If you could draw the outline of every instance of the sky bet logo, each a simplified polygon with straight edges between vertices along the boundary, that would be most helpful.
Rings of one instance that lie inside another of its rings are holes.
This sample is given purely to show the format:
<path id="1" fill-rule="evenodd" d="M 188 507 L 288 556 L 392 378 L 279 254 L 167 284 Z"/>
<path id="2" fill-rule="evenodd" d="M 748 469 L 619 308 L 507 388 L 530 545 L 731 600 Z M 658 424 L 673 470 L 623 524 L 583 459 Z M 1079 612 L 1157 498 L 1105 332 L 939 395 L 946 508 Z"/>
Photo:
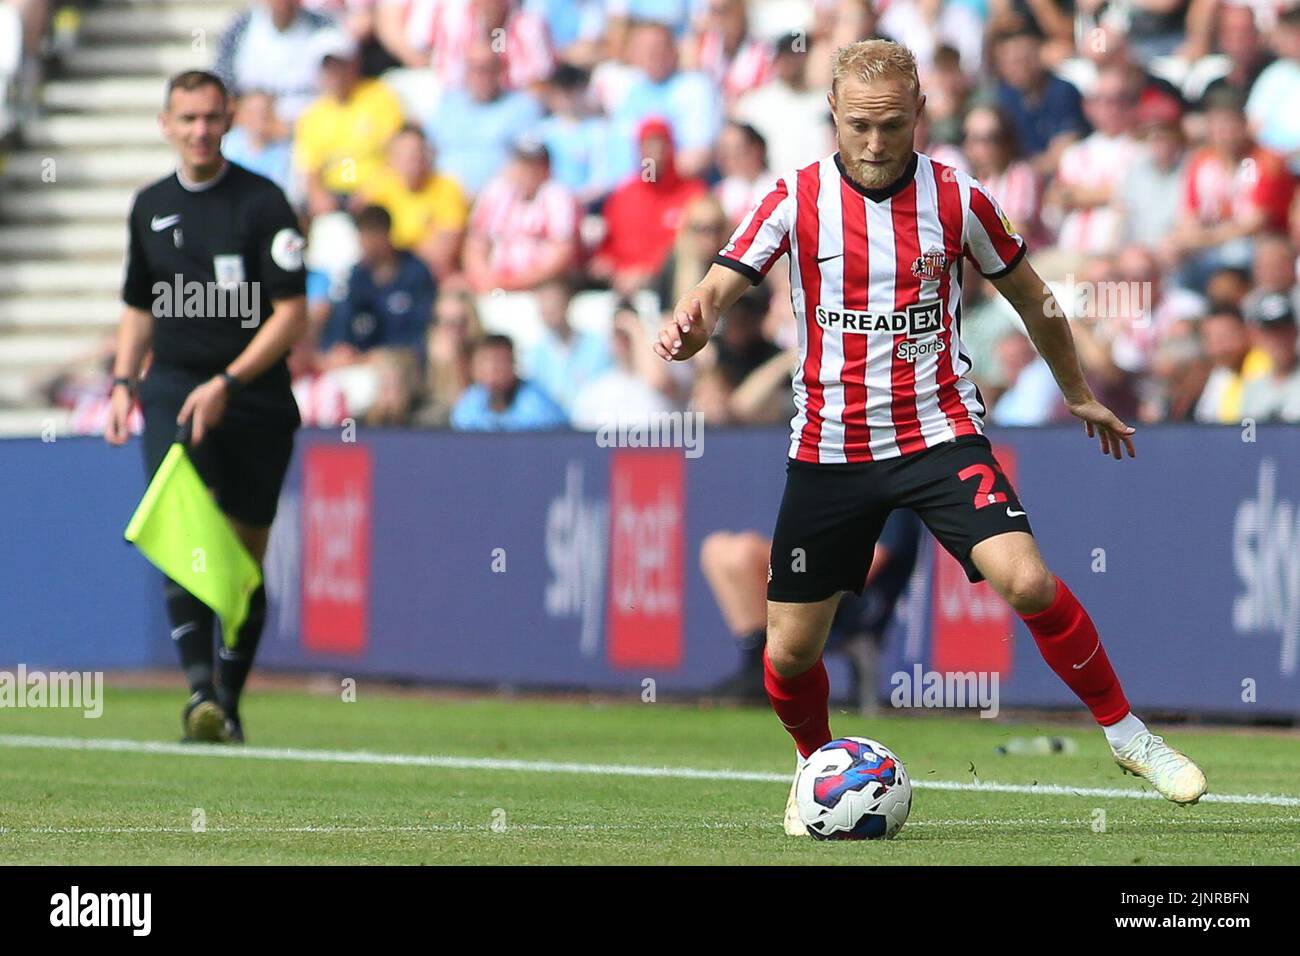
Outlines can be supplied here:
<path id="1" fill-rule="evenodd" d="M 827 330 L 861 334 L 874 333 L 905 334 L 909 339 L 937 333 L 942 329 L 942 312 L 940 300 L 910 305 L 905 310 L 889 313 L 827 310 L 819 305 L 816 310 L 817 323 Z"/>

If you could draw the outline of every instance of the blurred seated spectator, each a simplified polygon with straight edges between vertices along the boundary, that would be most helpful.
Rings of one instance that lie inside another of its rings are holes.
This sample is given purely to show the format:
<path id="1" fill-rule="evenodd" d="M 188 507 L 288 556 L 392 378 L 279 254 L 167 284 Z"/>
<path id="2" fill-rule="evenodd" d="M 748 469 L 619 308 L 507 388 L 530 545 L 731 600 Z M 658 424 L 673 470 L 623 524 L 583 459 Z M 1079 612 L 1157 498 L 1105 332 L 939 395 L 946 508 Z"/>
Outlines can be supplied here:
<path id="1" fill-rule="evenodd" d="M 963 145 L 970 172 L 998 202 L 1017 232 L 1024 238 L 1030 249 L 1037 249 L 1048 244 L 1048 234 L 1041 220 L 1042 187 L 1040 177 L 1029 163 L 1020 158 L 1020 151 L 1007 117 L 995 106 L 974 107 L 965 117 Z"/>
<path id="2" fill-rule="evenodd" d="M 1086 117 L 1095 129 L 1088 135 L 1061 150 L 1058 170 L 1049 187 L 1045 203 L 1059 219 L 1058 246 L 1064 251 L 1080 255 L 1106 255 L 1116 252 L 1120 239 L 1121 220 L 1112 204 L 1118 186 L 1127 176 L 1142 152 L 1142 146 L 1131 136 L 1139 89 L 1132 70 L 1109 66 L 1101 72 L 1084 102 Z"/>
<path id="3" fill-rule="evenodd" d="M 715 87 L 721 91 L 724 103 L 731 104 L 740 96 L 766 82 L 771 66 L 772 52 L 770 45 L 750 33 L 746 0 L 707 0 L 698 22 L 698 29 L 684 41 L 684 69 L 701 71 L 710 77 Z"/>
<path id="4" fill-rule="evenodd" d="M 477 44 L 467 52 L 465 84 L 445 91 L 429 115 L 423 118 L 426 135 L 437 151 L 441 168 L 457 180 L 463 189 L 472 197 L 493 177 L 498 175 L 509 158 L 510 148 L 521 132 L 534 126 L 541 117 L 541 106 L 533 96 L 524 91 L 507 91 L 503 83 L 501 59 L 488 44 Z"/>
<path id="5" fill-rule="evenodd" d="M 549 75 L 554 65 L 554 56 L 546 21 L 514 0 L 381 0 L 377 28 L 384 45 L 406 68 L 431 68 L 440 79 L 443 90 L 464 86 L 467 69 L 467 52 L 477 43 L 492 43 L 503 61 L 505 84 L 511 88 L 523 89 Z"/>
<path id="6" fill-rule="evenodd" d="M 761 135 L 748 123 L 729 122 L 722 130 L 716 146 L 717 166 L 722 178 L 713 189 L 722 205 L 730 224 L 737 224 L 771 189 L 777 178 L 768 167 L 766 143 Z"/>
<path id="7" fill-rule="evenodd" d="M 293 123 L 321 91 L 319 40 L 320 34 L 337 29 L 328 18 L 302 9 L 299 0 L 257 0 L 233 19 L 220 38 L 214 70 L 237 96 L 253 90 L 265 91 L 275 96 L 277 117 L 286 126 L 276 131 L 276 138 L 290 135 Z"/>
<path id="8" fill-rule="evenodd" d="M 613 359 L 606 336 L 591 332 L 579 332 L 571 326 L 568 316 L 573 291 L 567 279 L 555 278 L 544 283 L 535 291 L 543 328 L 541 336 L 524 357 L 523 365 L 526 376 L 567 412 L 571 411 L 575 394 L 611 367 Z"/>
<path id="9" fill-rule="evenodd" d="M 612 193 L 602 209 L 607 229 L 604 240 L 591 262 L 590 271 L 594 276 L 608 282 L 620 295 L 627 296 L 646 285 L 662 267 L 671 249 L 686 206 L 692 199 L 706 191 L 704 181 L 682 175 L 677 165 L 672 130 L 662 119 L 652 118 L 643 122 L 636 132 L 642 158 L 641 172 L 629 178 Z"/>
<path id="10" fill-rule="evenodd" d="M 1123 243 L 1138 243 L 1149 249 L 1157 249 L 1176 224 L 1182 196 L 1186 152 L 1181 123 L 1182 109 L 1176 98 L 1155 90 L 1147 90 L 1140 94 L 1136 112 L 1137 134 L 1146 147 L 1133 164 L 1128 174 L 1117 183 L 1114 205 L 1122 221 L 1121 232 Z"/>
<path id="11" fill-rule="evenodd" d="M 581 203 L 587 205 L 604 196 L 616 185 L 620 175 L 612 158 L 611 125 L 606 117 L 594 113 L 588 100 L 588 74 L 580 68 L 562 63 L 542 87 L 540 94 L 548 115 L 538 123 L 534 133 L 547 147 L 551 162 L 552 176 L 575 194 Z"/>
<path id="12" fill-rule="evenodd" d="M 926 103 L 923 115 L 927 118 L 931 142 L 951 145 L 960 144 L 963 134 L 963 121 L 968 111 L 973 75 L 965 70 L 959 52 L 951 46 L 942 45 L 935 50 L 934 60 L 927 73 L 921 76 L 921 83 L 926 92 Z"/>
<path id="13" fill-rule="evenodd" d="M 604 54 L 607 35 L 607 13 L 605 0 L 524 0 L 524 9 L 534 13 L 545 21 L 556 56 L 562 62 L 586 68 L 593 66 Z"/>
<path id="14" fill-rule="evenodd" d="M 1263 69 L 1250 89 L 1245 109 L 1255 139 L 1263 146 L 1275 151 L 1283 156 L 1293 174 L 1300 174 L 1300 44 L 1300 5 L 1293 5 L 1281 14 L 1270 39 L 1279 58 Z"/>
<path id="15" fill-rule="evenodd" d="M 415 417 L 416 424 L 428 427 L 443 427 L 448 425 L 451 412 L 459 398 L 472 383 L 471 364 L 473 350 L 484 337 L 473 294 L 464 281 L 457 280 L 441 284 L 435 308 L 435 321 L 429 330 L 426 340 L 426 370 L 422 405 Z"/>
<path id="16" fill-rule="evenodd" d="M 1267 234 L 1255 239 L 1251 269 L 1251 290 L 1241 303 L 1242 314 L 1249 314 L 1257 302 L 1265 296 L 1279 294 L 1291 300 L 1293 309 L 1300 306 L 1300 289 L 1297 285 L 1297 259 L 1295 251 L 1288 237 L 1283 235 Z"/>
<path id="17" fill-rule="evenodd" d="M 303 0 L 303 7 L 312 12 L 328 17 L 355 39 L 361 48 L 362 74 L 368 77 L 375 77 L 392 67 L 398 65 L 398 60 L 382 46 L 376 33 L 376 14 L 379 0 Z"/>
<path id="18" fill-rule="evenodd" d="M 763 336 L 762 324 L 769 305 L 767 292 L 759 287 L 745 292 L 723 315 L 720 326 L 711 339 L 708 347 L 713 354 L 712 361 L 737 388 L 756 370 L 783 350 Z"/>
<path id="19" fill-rule="evenodd" d="M 424 356 L 425 334 L 431 319 L 436 292 L 435 279 L 422 261 L 409 251 L 395 249 L 391 240 L 391 216 L 380 206 L 368 206 L 355 216 L 362 253 L 361 260 L 352 270 L 344 296 L 333 308 L 320 342 L 323 355 L 322 366 L 326 371 L 366 361 L 368 352 L 377 349 L 407 350 L 421 364 Z"/>
<path id="20" fill-rule="evenodd" d="M 221 149 L 226 159 L 271 179 L 289 197 L 291 204 L 298 205 L 299 184 L 293 173 L 292 140 L 288 137 L 279 135 L 284 126 L 276 118 L 274 97 L 263 91 L 250 91 L 238 97 L 233 126 L 224 136 Z"/>
<path id="21" fill-rule="evenodd" d="M 1272 370 L 1270 357 L 1265 350 L 1252 346 L 1250 333 L 1240 312 L 1220 308 L 1199 321 L 1202 348 L 1213 366 L 1195 408 L 1194 416 L 1197 421 L 1209 423 L 1240 424 L 1242 416 L 1242 397 L 1245 383 L 1269 374 Z"/>
<path id="22" fill-rule="evenodd" d="M 565 187 L 550 177 L 549 157 L 545 145 L 529 136 L 517 141 L 512 158 L 502 173 L 486 185 L 473 207 L 464 252 L 464 272 L 472 288 L 480 294 L 498 289 L 506 291 L 526 291 L 570 272 L 578 263 L 579 254 L 577 201 Z"/>
<path id="23" fill-rule="evenodd" d="M 1165 239 L 1164 254 L 1170 261 L 1181 262 L 1180 283 L 1199 291 L 1203 288 L 1210 272 L 1222 266 L 1247 266 L 1251 257 L 1251 238 L 1267 231 L 1284 232 L 1295 183 L 1280 156 L 1255 144 L 1249 136 L 1239 95 L 1224 88 L 1206 97 L 1208 143 L 1190 157 L 1186 171 L 1186 188 L 1177 228 Z"/>
<path id="24" fill-rule="evenodd" d="M 831 89 L 834 57 L 838 48 L 862 39 L 884 37 L 878 28 L 876 4 L 871 0 L 827 0 L 816 6 L 813 12 L 814 22 L 811 31 L 799 31 L 790 35 L 798 39 L 788 47 L 798 52 L 801 58 L 807 61 L 806 74 L 808 85 L 819 92 L 824 104 L 826 92 Z M 775 142 L 769 135 L 769 142 Z"/>
<path id="25" fill-rule="evenodd" d="M 1147 377 L 1142 384 L 1139 420 L 1143 422 L 1192 421 L 1196 404 L 1209 375 L 1210 365 L 1201 349 L 1197 328 L 1187 323 L 1176 327 L 1158 342 Z"/>
<path id="26" fill-rule="evenodd" d="M 1085 134 L 1088 128 L 1079 91 L 1067 81 L 1047 71 L 1043 64 L 1041 40 L 1031 32 L 1021 30 L 997 36 L 993 41 L 993 56 L 996 74 L 996 99 L 1011 121 L 1020 148 L 1039 174 L 1044 177 L 1055 173 L 1064 149 Z"/>
<path id="27" fill-rule="evenodd" d="M 540 388 L 519 378 L 515 370 L 514 343 L 505 335 L 488 335 L 475 346 L 472 359 L 473 383 L 459 399 L 450 416 L 451 427 L 461 431 L 512 431 L 557 429 L 568 424 L 563 410 L 546 396 Z"/>
<path id="28" fill-rule="evenodd" d="M 584 384 L 572 398 L 572 423 L 577 430 L 596 431 L 604 427 L 648 426 L 655 417 L 673 411 L 673 405 L 660 386 L 667 385 L 668 378 L 661 370 L 652 368 L 639 353 L 643 351 L 653 356 L 637 315 L 630 307 L 620 307 L 610 334 L 612 363 L 607 369 Z M 655 375 L 655 381 L 647 378 L 647 370 Z"/>
<path id="29" fill-rule="evenodd" d="M 1058 63 L 1073 52 L 1075 43 L 1072 2 L 1068 7 L 1059 0 L 987 0 L 989 30 L 995 33 L 1020 32 L 1035 39 L 1042 47 L 1042 58 L 1045 63 Z"/>
<path id="30" fill-rule="evenodd" d="M 393 134 L 403 125 L 402 108 L 396 95 L 379 80 L 361 77 L 357 41 L 337 30 L 324 38 L 316 48 L 323 94 L 307 108 L 297 122 L 293 149 L 296 168 L 305 180 L 308 209 L 312 217 L 347 208 L 347 200 L 383 166 L 385 149 Z"/>
<path id="31" fill-rule="evenodd" d="M 811 84 L 807 78 L 807 38 L 801 33 L 791 33 L 775 42 L 771 80 L 739 98 L 732 111 L 733 118 L 754 128 L 766 141 L 769 167 L 780 177 L 822 158 L 834 150 L 829 108 L 826 97 L 829 85 L 822 87 Z"/>
<path id="32" fill-rule="evenodd" d="M 294 343 L 287 358 L 293 393 L 304 426 L 330 428 L 342 424 L 349 416 L 347 394 L 336 376 L 328 374 L 321 368 L 320 357 L 312 337 L 304 334 Z"/>
<path id="33" fill-rule="evenodd" d="M 468 218 L 468 201 L 456 180 L 435 170 L 433 155 L 423 130 L 415 124 L 406 124 L 392 137 L 387 150 L 387 164 L 362 186 L 356 198 L 358 205 L 380 205 L 388 211 L 393 220 L 392 239 L 395 248 L 415 253 L 439 279 L 458 271 L 460 253 Z"/>
<path id="34" fill-rule="evenodd" d="M 622 173 L 626 175 L 636 170 L 635 142 L 628 137 L 651 117 L 663 118 L 674 133 L 679 153 L 677 164 L 685 177 L 703 174 L 712 163 L 712 147 L 723 121 L 718 90 L 707 75 L 698 71 L 679 72 L 677 48 L 670 30 L 663 23 L 640 21 L 632 26 L 629 41 L 629 61 L 638 71 L 612 115 L 616 136 L 613 146 L 625 156 Z"/>
<path id="35" fill-rule="evenodd" d="M 1246 302 L 1252 288 L 1251 274 L 1242 267 L 1222 267 L 1212 273 L 1207 283 L 1204 298 L 1207 302 L 1209 311 L 1227 310 L 1244 313 Z"/>
<path id="36" fill-rule="evenodd" d="M 1297 324 L 1292 300 L 1284 294 L 1270 293 L 1255 303 L 1248 317 L 1256 329 L 1259 348 L 1268 355 L 1272 365 L 1271 371 L 1248 380 L 1243 385 L 1241 401 L 1241 416 L 1258 422 L 1273 421 L 1300 423 L 1300 356 L 1297 352 Z"/>
<path id="37" fill-rule="evenodd" d="M 890 0 L 889 4 L 881 4 L 880 31 L 885 35 L 908 47 L 915 55 L 922 76 L 929 72 L 941 47 L 945 46 L 959 52 L 960 59 L 972 73 L 981 70 L 984 40 L 983 22 L 979 13 L 969 4 L 928 0 Z M 1037 0 L 1040 6 L 1050 6 L 1050 0 Z"/>
<path id="38" fill-rule="evenodd" d="M 1223 87 L 1235 90 L 1244 98 L 1250 91 L 1259 75 L 1272 60 L 1268 46 L 1260 34 L 1253 5 L 1247 3 L 1218 3 L 1215 15 L 1214 36 L 1217 53 L 1207 54 L 1192 64 L 1182 82 L 1182 91 L 1189 101 L 1199 105 L 1208 93 Z"/>
<path id="39" fill-rule="evenodd" d="M 717 197 L 702 192 L 686 204 L 671 252 L 649 287 L 658 297 L 660 310 L 669 310 L 704 277 L 716 256 L 726 243 L 732 228 Z"/>
<path id="40" fill-rule="evenodd" d="M 1003 426 L 1025 426 L 1046 424 L 1060 417 L 1061 397 L 1050 368 L 1023 332 L 1017 330 L 1006 334 L 997 344 L 997 351 L 1007 386 L 993 406 L 988 417 L 990 423 Z"/>

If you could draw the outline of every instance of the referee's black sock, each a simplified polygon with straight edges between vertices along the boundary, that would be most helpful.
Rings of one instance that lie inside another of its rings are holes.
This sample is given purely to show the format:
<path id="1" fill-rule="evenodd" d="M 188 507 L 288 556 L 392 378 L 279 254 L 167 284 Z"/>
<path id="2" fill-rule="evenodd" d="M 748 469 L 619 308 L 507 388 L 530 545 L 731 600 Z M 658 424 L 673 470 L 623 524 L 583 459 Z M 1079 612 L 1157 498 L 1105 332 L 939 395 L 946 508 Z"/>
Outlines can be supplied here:
<path id="1" fill-rule="evenodd" d="M 224 641 L 218 652 L 218 680 L 217 695 L 218 701 L 229 717 L 239 719 L 238 709 L 240 697 L 251 669 L 264 627 L 267 613 L 267 598 L 264 584 L 259 586 L 250 597 L 249 613 L 238 634 L 233 648 L 226 648 Z"/>
<path id="2" fill-rule="evenodd" d="M 164 587 L 168 614 L 172 628 L 171 636 L 178 649 L 181 665 L 192 693 L 198 692 L 207 697 L 214 696 L 213 677 L 213 650 L 215 615 L 213 611 L 176 582 L 167 579 Z"/>

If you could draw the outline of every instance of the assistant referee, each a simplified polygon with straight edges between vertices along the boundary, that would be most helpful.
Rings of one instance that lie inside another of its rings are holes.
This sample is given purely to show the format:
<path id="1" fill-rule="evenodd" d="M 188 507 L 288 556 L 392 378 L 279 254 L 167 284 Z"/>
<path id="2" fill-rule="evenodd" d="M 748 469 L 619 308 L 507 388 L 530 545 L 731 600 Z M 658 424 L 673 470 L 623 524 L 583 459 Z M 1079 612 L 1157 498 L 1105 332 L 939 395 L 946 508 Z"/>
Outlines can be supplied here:
<path id="1" fill-rule="evenodd" d="M 191 460 L 252 556 L 261 564 L 300 418 L 290 387 L 286 355 L 306 328 L 304 245 L 296 217 L 282 191 L 273 182 L 223 158 L 220 143 L 231 122 L 231 99 L 221 79 L 206 71 L 186 71 L 169 80 L 160 125 L 177 156 L 177 171 L 137 193 L 129 218 L 129 244 L 122 298 L 125 305 L 118 333 L 107 442 L 120 446 L 129 438 L 128 417 L 137 397 L 143 409 L 145 464 L 151 477 L 183 425 L 189 425 Z M 192 693 L 181 716 L 186 741 L 243 742 L 239 702 L 266 621 L 265 586 L 253 593 L 248 615 L 231 649 L 223 647 L 214 662 L 216 615 L 174 581 L 165 581 L 165 591 L 171 634 Z"/>

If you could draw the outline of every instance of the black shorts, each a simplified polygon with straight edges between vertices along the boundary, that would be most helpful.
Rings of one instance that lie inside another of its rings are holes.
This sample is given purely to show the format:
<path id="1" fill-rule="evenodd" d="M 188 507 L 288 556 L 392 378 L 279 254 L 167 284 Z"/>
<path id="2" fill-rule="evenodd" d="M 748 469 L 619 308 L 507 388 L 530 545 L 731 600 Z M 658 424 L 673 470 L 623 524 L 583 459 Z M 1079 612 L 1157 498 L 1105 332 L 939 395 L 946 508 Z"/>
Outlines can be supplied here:
<path id="1" fill-rule="evenodd" d="M 870 462 L 819 465 L 789 459 L 785 489 L 773 536 L 767 599 L 795 603 L 819 602 L 843 590 L 861 594 L 877 540 L 888 514 L 895 508 L 910 508 L 918 515 L 942 546 L 961 563 L 970 582 L 984 580 L 969 556 L 975 543 L 1008 531 L 1033 532 L 1016 493 L 994 457 L 989 441 L 982 435 L 966 435 L 910 455 Z"/>
<path id="2" fill-rule="evenodd" d="M 205 435 L 201 443 L 187 450 L 202 480 L 211 488 L 223 513 L 255 527 L 269 527 L 275 517 L 281 489 L 290 462 L 297 423 L 297 410 L 266 414 L 263 409 L 243 407 L 231 402 L 220 424 Z M 207 380 L 207 376 L 161 373 L 154 368 L 141 385 L 140 400 L 144 421 L 143 443 L 146 473 L 151 479 L 178 435 L 177 417 L 190 390 Z"/>

